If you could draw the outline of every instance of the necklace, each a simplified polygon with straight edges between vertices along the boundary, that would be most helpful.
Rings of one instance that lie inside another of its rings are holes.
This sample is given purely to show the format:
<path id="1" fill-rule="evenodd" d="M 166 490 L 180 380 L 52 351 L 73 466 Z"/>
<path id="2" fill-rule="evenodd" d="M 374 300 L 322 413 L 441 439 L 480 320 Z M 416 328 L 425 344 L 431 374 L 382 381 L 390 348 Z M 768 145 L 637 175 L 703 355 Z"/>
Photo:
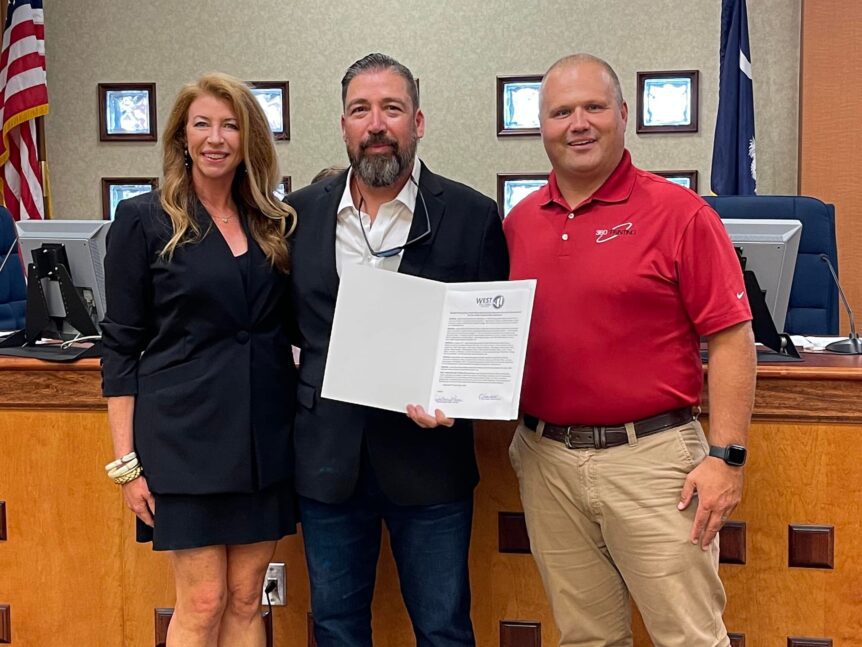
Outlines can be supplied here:
<path id="1" fill-rule="evenodd" d="M 205 203 L 201 201 L 204 206 L 210 214 L 213 219 L 218 219 L 224 224 L 226 224 L 235 217 L 236 213 L 230 213 L 230 208 L 227 209 L 228 215 L 226 216 L 216 213 L 215 209 Z"/>

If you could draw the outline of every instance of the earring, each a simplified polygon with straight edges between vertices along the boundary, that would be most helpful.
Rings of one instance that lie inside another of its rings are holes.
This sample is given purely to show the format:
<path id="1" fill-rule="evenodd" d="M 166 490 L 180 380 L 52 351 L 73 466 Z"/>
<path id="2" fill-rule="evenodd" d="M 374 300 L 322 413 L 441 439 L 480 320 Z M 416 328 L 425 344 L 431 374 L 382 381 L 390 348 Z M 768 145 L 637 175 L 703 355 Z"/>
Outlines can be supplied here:
<path id="1" fill-rule="evenodd" d="M 185 148 L 184 151 L 184 164 L 187 170 L 191 170 L 192 161 L 189 153 L 187 148 Z"/>

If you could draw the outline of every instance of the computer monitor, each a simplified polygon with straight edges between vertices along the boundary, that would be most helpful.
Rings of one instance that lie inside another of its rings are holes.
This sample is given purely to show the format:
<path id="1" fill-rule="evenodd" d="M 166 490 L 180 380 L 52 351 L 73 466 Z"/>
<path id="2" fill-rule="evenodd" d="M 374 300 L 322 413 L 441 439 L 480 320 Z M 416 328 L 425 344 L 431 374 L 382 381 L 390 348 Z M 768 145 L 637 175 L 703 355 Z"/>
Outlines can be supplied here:
<path id="1" fill-rule="evenodd" d="M 749 219 L 722 219 L 723 223 L 735 248 L 740 251 L 745 270 L 752 270 L 764 294 L 766 304 L 778 332 L 783 332 L 784 328 L 801 233 L 802 223 L 796 220 Z"/>
<path id="2" fill-rule="evenodd" d="M 105 314 L 106 297 L 105 291 L 104 259 L 106 248 L 106 235 L 111 222 L 103 220 L 25 220 L 16 223 L 23 261 L 29 267 L 34 262 L 36 266 L 59 263 L 66 265 L 74 287 L 81 296 L 86 311 L 96 328 Z M 44 272 L 37 271 L 48 310 L 47 314 L 56 321 L 62 320 L 60 333 L 65 337 L 76 334 L 76 330 L 69 320 L 59 281 L 54 277 L 43 276 Z M 28 301 L 34 292 L 28 288 Z"/>

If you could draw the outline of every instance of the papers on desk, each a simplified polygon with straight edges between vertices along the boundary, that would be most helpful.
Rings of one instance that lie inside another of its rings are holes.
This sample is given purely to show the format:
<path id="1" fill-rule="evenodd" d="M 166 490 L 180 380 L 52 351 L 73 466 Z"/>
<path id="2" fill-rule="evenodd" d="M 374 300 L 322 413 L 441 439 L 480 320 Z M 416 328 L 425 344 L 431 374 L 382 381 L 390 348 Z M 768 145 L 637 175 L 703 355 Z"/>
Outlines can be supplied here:
<path id="1" fill-rule="evenodd" d="M 448 284 L 359 265 L 346 265 L 342 272 L 322 390 L 322 397 L 405 413 L 407 404 L 419 404 L 432 414 L 440 408 L 448 417 L 509 420 L 517 418 L 525 355 L 535 288 L 535 280 Z"/>
<path id="2" fill-rule="evenodd" d="M 847 339 L 847 337 L 837 336 L 838 337 L 815 336 L 810 336 L 790 335 L 791 340 L 797 349 L 809 351 L 821 351 L 825 349 L 827 345 L 833 342 Z"/>

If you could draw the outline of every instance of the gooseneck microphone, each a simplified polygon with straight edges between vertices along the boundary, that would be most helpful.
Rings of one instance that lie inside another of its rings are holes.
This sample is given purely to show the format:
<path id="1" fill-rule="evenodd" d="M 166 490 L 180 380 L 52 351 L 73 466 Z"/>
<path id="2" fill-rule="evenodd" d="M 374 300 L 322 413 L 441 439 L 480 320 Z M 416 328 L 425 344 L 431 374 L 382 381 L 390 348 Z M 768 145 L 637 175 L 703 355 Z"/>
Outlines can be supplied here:
<path id="1" fill-rule="evenodd" d="M 849 319 L 850 329 L 850 334 L 848 339 L 844 339 L 830 343 L 824 348 L 828 351 L 845 354 L 852 354 L 857 355 L 862 354 L 862 343 L 856 331 L 854 314 L 848 302 L 841 286 L 834 268 L 829 258 L 826 254 L 820 254 L 819 257 L 828 267 L 841 298 Z"/>

